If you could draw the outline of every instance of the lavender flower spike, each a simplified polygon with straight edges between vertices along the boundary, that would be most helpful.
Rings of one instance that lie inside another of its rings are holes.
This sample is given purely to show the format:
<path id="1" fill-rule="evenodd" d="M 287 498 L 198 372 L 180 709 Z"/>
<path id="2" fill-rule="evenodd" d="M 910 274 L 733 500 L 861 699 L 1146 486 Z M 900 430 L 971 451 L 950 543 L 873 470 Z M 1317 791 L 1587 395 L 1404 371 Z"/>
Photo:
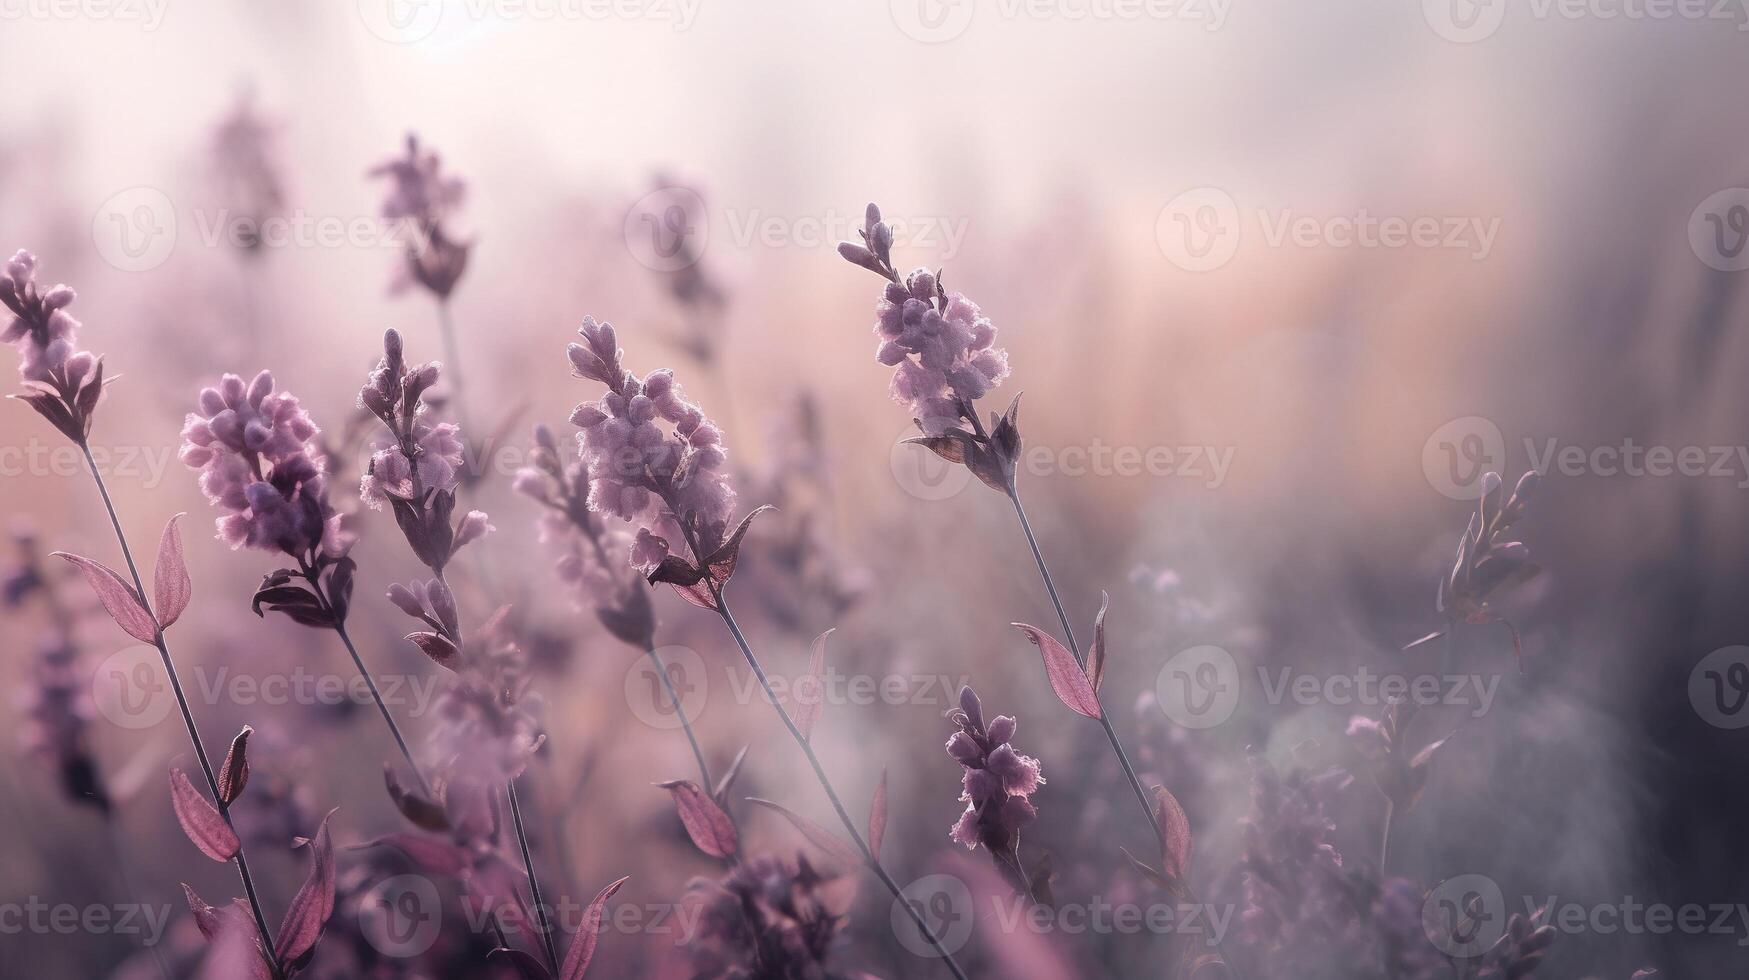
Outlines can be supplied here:
<path id="1" fill-rule="evenodd" d="M 34 254 L 20 249 L 0 271 L 0 301 L 14 316 L 0 333 L 0 341 L 17 346 L 20 354 L 20 373 L 28 391 L 15 397 L 25 401 L 76 444 L 83 445 L 90 431 L 93 411 L 103 390 L 102 364 L 94 354 L 75 348 L 80 323 L 65 310 L 77 296 L 72 288 L 62 283 L 40 293 L 35 280 L 38 263 Z"/>
<path id="2" fill-rule="evenodd" d="M 391 222 L 407 222 L 411 237 L 406 252 L 406 264 L 391 282 L 391 291 L 400 292 L 417 284 L 441 300 L 447 298 L 467 266 L 470 244 L 452 239 L 445 224 L 466 198 L 466 185 L 461 179 L 443 174 L 438 153 L 421 148 L 416 135 L 407 135 L 404 155 L 383 162 L 369 171 L 371 177 L 387 177 L 392 183 L 382 205 L 382 216 Z"/>
<path id="3" fill-rule="evenodd" d="M 946 742 L 947 753 L 964 768 L 960 800 L 968 805 L 950 832 L 951 839 L 972 849 L 985 846 L 1001 869 L 1021 891 L 1031 892 L 1018 854 L 1020 832 L 1037 818 L 1037 811 L 1030 798 L 1045 782 L 1038 759 L 1017 753 L 1010 744 L 1018 724 L 1012 716 L 997 716 L 986 725 L 977 694 L 968 686 L 960 691 L 960 705 L 950 716 L 959 729 Z"/>

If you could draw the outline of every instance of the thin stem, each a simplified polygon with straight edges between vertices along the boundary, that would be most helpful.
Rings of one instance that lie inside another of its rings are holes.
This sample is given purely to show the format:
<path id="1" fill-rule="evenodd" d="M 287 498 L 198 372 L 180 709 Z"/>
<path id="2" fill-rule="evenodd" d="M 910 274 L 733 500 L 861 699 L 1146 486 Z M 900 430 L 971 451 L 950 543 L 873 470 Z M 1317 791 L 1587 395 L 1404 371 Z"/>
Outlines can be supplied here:
<path id="1" fill-rule="evenodd" d="M 681 723 L 700 771 L 703 789 L 707 795 L 713 792 L 714 783 L 711 777 L 707 761 L 683 706 L 680 696 L 669 675 L 665 664 L 657 652 L 653 644 L 645 644 L 645 651 L 661 681 L 666 694 Z"/>
<path id="2" fill-rule="evenodd" d="M 215 774 L 192 714 L 187 698 L 160 628 L 154 641 L 169 680 L 195 753 L 221 817 L 235 835 L 235 827 L 228 804 L 219 790 Z M 80 440 L 79 444 L 100 494 L 134 584 L 137 598 L 154 620 L 145 588 L 105 483 L 93 457 L 87 440 Z M 262 942 L 262 951 L 274 978 L 283 977 L 271 932 L 265 921 L 243 847 L 240 842 L 232 860 L 237 869 Z"/>
<path id="3" fill-rule="evenodd" d="M 438 301 L 438 312 L 441 337 L 447 360 L 445 367 L 451 379 L 457 416 L 463 432 L 473 432 L 465 397 L 458 340 L 452 312 L 447 298 Z"/>
<path id="4" fill-rule="evenodd" d="M 1394 802 L 1387 797 L 1382 830 L 1378 869 L 1381 879 L 1384 874 L 1389 851 L 1390 842 L 1394 812 Z"/>
<path id="5" fill-rule="evenodd" d="M 724 599 L 722 592 L 713 584 L 711 588 L 717 611 L 729 630 L 761 685 L 767 698 L 797 744 L 801 748 L 845 829 L 863 855 L 866 865 L 873 871 L 908 914 L 918 929 L 955 976 L 961 980 L 967 980 L 967 976 L 939 940 L 912 903 L 903 896 L 901 888 L 892 878 L 869 847 L 842 803 L 807 738 L 801 733 L 773 689 L 761 664 L 749 645 Z"/>
<path id="6" fill-rule="evenodd" d="M 1017 490 L 1011 480 L 1008 494 L 1050 597 L 1071 650 L 1078 663 L 1085 669 L 1086 661 L 1074 634 L 1048 567 L 1020 500 Z M 1152 804 L 1109 719 L 1109 714 L 1101 703 L 1099 721 L 1142 809 L 1150 825 L 1159 833 Z"/>
<path id="7" fill-rule="evenodd" d="M 525 830 L 514 778 L 506 781 L 506 789 L 514 825 L 533 899 L 536 922 L 539 927 L 553 974 L 557 976 L 560 970 L 560 962 L 557 955 L 552 926 L 546 915 L 542 897 Z"/>
<path id="8" fill-rule="evenodd" d="M 434 791 L 423 775 L 410 750 L 408 743 L 386 704 L 370 672 L 334 609 L 320 582 L 318 573 L 306 564 L 304 568 L 304 576 L 310 583 L 319 603 L 334 623 L 333 629 L 344 645 L 360 675 L 364 680 L 381 715 L 408 766 L 412 771 L 427 798 L 435 799 Z"/>

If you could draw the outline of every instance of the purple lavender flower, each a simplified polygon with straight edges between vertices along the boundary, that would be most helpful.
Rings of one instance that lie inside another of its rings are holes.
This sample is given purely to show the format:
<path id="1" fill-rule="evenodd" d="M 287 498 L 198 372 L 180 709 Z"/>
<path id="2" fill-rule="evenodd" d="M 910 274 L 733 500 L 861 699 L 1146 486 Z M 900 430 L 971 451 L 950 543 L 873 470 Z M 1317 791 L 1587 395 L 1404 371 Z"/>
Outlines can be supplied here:
<path id="1" fill-rule="evenodd" d="M 0 334 L 0 341 L 17 346 L 20 356 L 20 370 L 27 392 L 19 396 L 76 443 L 83 444 L 90 431 L 92 414 L 103 389 L 102 363 L 94 354 L 75 348 L 80 323 L 66 311 L 77 295 L 72 288 L 62 283 L 40 293 L 36 281 L 38 261 L 32 253 L 20 249 L 0 270 L 0 300 L 14 316 Z"/>
<path id="2" fill-rule="evenodd" d="M 851 976 L 825 965 L 835 943 L 848 921 L 829 896 L 834 877 L 818 871 L 801 855 L 793 863 L 772 857 L 758 857 L 732 868 L 721 881 L 696 880 L 689 888 L 689 898 L 699 904 L 701 913 L 694 940 L 690 946 L 694 976 L 703 980 L 735 980 L 757 976 L 783 980 L 847 980 Z"/>
<path id="3" fill-rule="evenodd" d="M 657 370 L 642 379 L 624 369 L 613 326 L 586 317 L 579 331 L 585 343 L 569 345 L 568 355 L 578 376 L 603 383 L 609 389 L 597 403 L 578 405 L 570 420 L 582 430 L 578 441 L 589 484 L 588 507 L 595 512 L 614 515 L 639 527 L 630 554 L 631 563 L 647 573 L 673 552 L 678 541 L 701 561 L 722 543 L 737 498 L 728 478 L 722 432 L 698 407 L 686 401 L 670 370 Z"/>
<path id="4" fill-rule="evenodd" d="M 987 431 L 975 403 L 1009 376 L 1008 353 L 995 345 L 996 328 L 976 304 L 959 292 L 948 292 L 938 275 L 920 267 L 902 279 L 892 262 L 893 231 L 882 219 L 877 205 L 869 204 L 860 234 L 865 244 L 841 242 L 838 251 L 847 261 L 880 275 L 889 282 L 876 306 L 876 360 L 895 369 L 891 385 L 892 398 L 908 407 L 923 436 L 914 440 L 950 462 L 964 464 L 989 487 L 1011 495 L 1021 443 L 1017 420 L 1018 397 L 1000 414 L 993 413 Z"/>
<path id="5" fill-rule="evenodd" d="M 186 416 L 180 459 L 200 474 L 200 487 L 210 502 L 224 514 L 217 520 L 218 536 L 234 548 L 249 547 L 281 551 L 291 556 L 313 560 L 319 555 L 341 557 L 350 545 L 341 531 L 340 518 L 329 503 L 326 461 L 313 442 L 318 430 L 295 396 L 275 390 L 272 374 L 264 369 L 247 385 L 238 375 L 225 374 L 218 387 L 201 391 L 197 411 Z"/>
<path id="6" fill-rule="evenodd" d="M 458 210 L 466 195 L 466 184 L 459 178 L 443 174 L 438 153 L 420 148 L 416 135 L 408 134 L 404 155 L 386 161 L 368 171 L 371 177 L 387 177 L 392 183 L 382 206 L 382 216 L 391 222 L 404 222 L 414 234 L 406 249 L 406 264 L 391 282 L 391 290 L 399 293 L 417 283 L 442 300 L 448 297 L 467 266 L 470 244 L 453 239 L 444 224 Z"/>
<path id="7" fill-rule="evenodd" d="M 901 280 L 891 261 L 892 229 L 882 221 L 878 207 L 870 203 L 862 235 L 866 244 L 840 243 L 840 254 L 853 263 L 876 272 L 890 280 L 876 306 L 876 360 L 895 369 L 891 386 L 894 400 L 907 406 L 927 437 L 944 436 L 974 409 L 972 405 L 1009 376 L 1007 352 L 995 344 L 996 328 L 976 304 L 958 292 L 949 292 L 934 273 L 920 267 Z"/>
<path id="8" fill-rule="evenodd" d="M 360 391 L 359 404 L 381 420 L 387 431 L 373 444 L 375 449 L 361 481 L 361 497 L 376 509 L 388 503 L 413 549 L 423 562 L 438 574 L 461 547 L 479 539 L 492 529 L 484 511 L 470 511 L 452 528 L 450 521 L 465 455 L 460 429 L 451 423 L 433 423 L 428 419 L 424 395 L 439 379 L 442 366 L 436 362 L 407 365 L 402 339 L 393 329 L 385 333 L 383 356 Z"/>
<path id="9" fill-rule="evenodd" d="M 35 536 L 21 526 L 12 532 L 18 562 L 1 578 L 0 604 L 14 609 L 38 595 L 48 613 L 48 625 L 37 641 L 37 650 L 21 700 L 25 721 L 20 738 L 25 752 L 58 777 L 64 796 L 74 802 L 107 812 L 111 804 L 89 744 L 90 725 L 93 717 L 88 672 L 83 668 L 75 638 L 76 621 L 56 593 L 53 582 L 43 570 Z"/>
<path id="10" fill-rule="evenodd" d="M 588 506 L 589 482 L 581 456 L 565 457 L 550 430 L 538 425 L 530 465 L 517 472 L 512 487 L 544 507 L 538 524 L 542 542 L 556 553 L 555 572 L 570 588 L 578 606 L 594 609 L 599 619 L 618 639 L 643 649 L 653 645 L 654 614 L 646 588 L 619 557 L 631 553 L 634 537 L 629 531 L 610 528 Z"/>
<path id="11" fill-rule="evenodd" d="M 1020 832 L 1037 818 L 1037 811 L 1030 798 L 1045 782 L 1038 759 L 1017 753 L 1010 744 L 1018 724 L 1012 716 L 998 716 L 985 725 L 979 698 L 969 686 L 960 691 L 959 706 L 951 716 L 958 729 L 946 743 L 947 753 L 964 768 L 960 799 L 967 807 L 950 832 L 951 839 L 971 849 L 986 846 L 999 867 L 1021 891 L 1029 891 L 1028 877 L 1021 866 L 1018 851 Z"/>

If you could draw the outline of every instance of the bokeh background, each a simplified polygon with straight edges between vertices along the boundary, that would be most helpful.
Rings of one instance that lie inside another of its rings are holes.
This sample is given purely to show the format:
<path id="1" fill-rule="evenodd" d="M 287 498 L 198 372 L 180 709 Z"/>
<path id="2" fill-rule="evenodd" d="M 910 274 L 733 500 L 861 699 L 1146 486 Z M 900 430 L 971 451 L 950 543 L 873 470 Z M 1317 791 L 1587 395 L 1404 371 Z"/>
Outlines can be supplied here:
<path id="1" fill-rule="evenodd" d="M 1008 623 L 1056 623 L 1006 500 L 896 445 L 910 427 L 871 354 L 876 280 L 835 256 L 871 199 L 899 224 L 898 265 L 940 268 L 996 321 L 1015 370 L 993 401 L 1024 390 L 1023 433 L 1055 465 L 1024 473 L 1021 492 L 1079 631 L 1110 593 L 1108 704 L 1143 769 L 1184 797 L 1197 831 L 1197 879 L 1227 894 L 1248 806 L 1248 761 L 1354 765 L 1343 731 L 1355 705 L 1270 703 L 1256 673 L 1459 670 L 1497 679 L 1499 698 L 1446 748 L 1422 802 L 1394 831 L 1391 872 L 1430 885 L 1456 874 L 1487 874 L 1509 894 L 1583 905 L 1736 903 L 1746 886 L 1742 731 L 1692 692 L 1701 659 L 1749 638 L 1744 566 L 1744 235 L 1749 234 L 1749 9 L 1255 0 L 1175 5 L 633 0 L 616 7 L 465 2 L 59 4 L 0 2 L 0 247 L 35 249 L 47 280 L 74 284 L 86 341 L 117 375 L 95 427 L 123 524 L 138 547 L 184 510 L 197 598 L 175 649 L 202 678 L 351 672 L 331 636 L 250 614 L 247 598 L 271 559 L 211 540 L 208 509 L 174 452 L 182 416 L 219 373 L 270 367 L 335 439 L 338 469 L 356 479 L 355 394 L 391 326 L 419 358 L 441 357 L 432 299 L 387 290 L 402 253 L 377 220 L 384 183 L 366 176 L 414 131 L 469 188 L 457 228 L 475 244 L 452 305 L 477 424 L 494 430 L 493 471 L 480 491 L 495 581 L 462 584 L 474 616 L 514 600 L 551 740 L 531 778 L 537 857 L 550 890 L 583 897 L 629 873 L 621 902 L 658 908 L 719 869 L 689 848 L 656 781 L 691 772 L 685 740 L 656 725 L 641 661 L 575 608 L 537 537 L 535 508 L 507 488 L 536 421 L 567 434 L 570 408 L 597 393 L 572 377 L 562 351 L 585 313 L 616 323 L 633 370 L 668 366 L 726 429 L 746 504 L 774 499 L 816 531 L 799 574 L 754 532 L 732 594 L 774 673 L 800 673 L 811 637 L 835 625 L 831 662 L 847 675 L 907 678 L 905 703 L 830 703 L 815 739 L 855 811 L 887 769 L 893 815 L 886 857 L 902 880 L 970 864 L 951 858 L 959 769 L 942 751 L 950 689 L 969 679 L 1047 774 L 1027 853 L 1053 855 L 1061 894 L 1116 896 L 1141 887 L 1116 850 L 1150 848 L 1099 730 L 1055 703 L 1033 649 Z M 167 942 L 198 951 L 177 882 L 216 899 L 235 883 L 178 834 L 160 773 L 191 761 L 178 718 L 120 725 L 93 703 L 93 750 L 119 802 L 114 858 L 105 825 L 21 750 L 0 761 L 0 902 L 111 903 L 122 885 L 176 914 Z M 258 815 L 269 909 L 283 908 L 303 867 L 272 819 L 339 806 L 336 837 L 353 844 L 397 827 L 377 769 L 393 752 L 370 705 L 244 703 L 220 693 L 198 706 L 209 742 L 248 722 L 259 731 L 257 770 L 284 794 Z M 1706 475 L 1633 476 L 1586 463 L 1547 475 L 1523 532 L 1545 573 L 1504 608 L 1524 637 L 1522 675 L 1503 627 L 1466 629 L 1454 666 L 1397 648 L 1441 624 L 1432 602 L 1483 467 L 1517 478 L 1547 447 L 1617 447 L 1721 447 L 1724 464 Z M 717 767 L 750 744 L 743 788 L 829 822 L 831 811 L 713 618 L 663 592 L 661 641 L 694 654 L 700 736 Z M 51 429 L 20 405 L 0 413 L 0 508 L 50 547 L 119 559 L 91 483 Z M 1693 934 L 1585 928 L 1560 936 L 1545 975 L 1620 977 L 1651 963 L 1680 979 L 1740 975 L 1749 922 Z M 430 676 L 382 591 L 419 571 L 384 513 L 361 510 L 356 638 L 379 673 Z M 980 931 L 963 955 L 990 975 L 1170 975 L 1144 939 L 1050 936 L 1018 958 L 1013 938 Z M 239 111 L 266 124 L 289 237 L 244 251 L 220 234 L 250 203 L 226 178 L 214 133 Z M 1157 706 L 1163 666 L 1199 644 L 1228 650 L 1245 682 L 1233 717 L 1207 730 L 1176 727 Z M 144 967 L 129 936 L 78 931 L 9 936 L 0 976 L 90 976 Z M 886 977 L 927 970 L 894 935 L 884 894 L 866 881 L 833 962 Z M 0 677 L 16 697 L 0 728 L 22 745 L 41 610 L 29 604 L 0 615 Z M 605 935 L 604 975 L 685 975 L 686 953 L 656 929 Z M 1095 447 L 1205 451 L 1195 473 L 1063 471 Z M 1344 795 L 1335 835 L 1358 862 L 1376 845 L 1379 800 L 1362 779 Z M 1437 219 L 1438 243 L 1354 243 L 1344 229 L 1363 218 Z M 126 638 L 98 616 L 78 634 L 94 691 Z M 752 849 L 793 853 L 799 840 L 779 819 L 743 814 Z M 1462 714 L 1442 707 L 1425 738 Z"/>

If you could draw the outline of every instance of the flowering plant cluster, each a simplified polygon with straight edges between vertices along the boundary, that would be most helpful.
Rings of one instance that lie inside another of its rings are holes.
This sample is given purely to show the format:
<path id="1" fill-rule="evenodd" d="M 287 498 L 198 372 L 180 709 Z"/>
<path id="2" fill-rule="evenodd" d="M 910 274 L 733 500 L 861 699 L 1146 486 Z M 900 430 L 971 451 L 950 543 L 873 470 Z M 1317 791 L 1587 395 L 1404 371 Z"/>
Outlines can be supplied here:
<path id="1" fill-rule="evenodd" d="M 91 430 L 92 416 L 104 388 L 102 359 L 76 347 L 80 323 L 66 310 L 77 296 L 73 288 L 61 283 L 41 293 L 36 282 L 38 261 L 33 253 L 21 249 L 8 260 L 0 277 L 0 300 L 12 314 L 12 319 L 0 334 L 0 341 L 15 345 L 20 355 L 19 371 L 27 391 L 18 396 L 76 444 L 83 446 Z"/>

